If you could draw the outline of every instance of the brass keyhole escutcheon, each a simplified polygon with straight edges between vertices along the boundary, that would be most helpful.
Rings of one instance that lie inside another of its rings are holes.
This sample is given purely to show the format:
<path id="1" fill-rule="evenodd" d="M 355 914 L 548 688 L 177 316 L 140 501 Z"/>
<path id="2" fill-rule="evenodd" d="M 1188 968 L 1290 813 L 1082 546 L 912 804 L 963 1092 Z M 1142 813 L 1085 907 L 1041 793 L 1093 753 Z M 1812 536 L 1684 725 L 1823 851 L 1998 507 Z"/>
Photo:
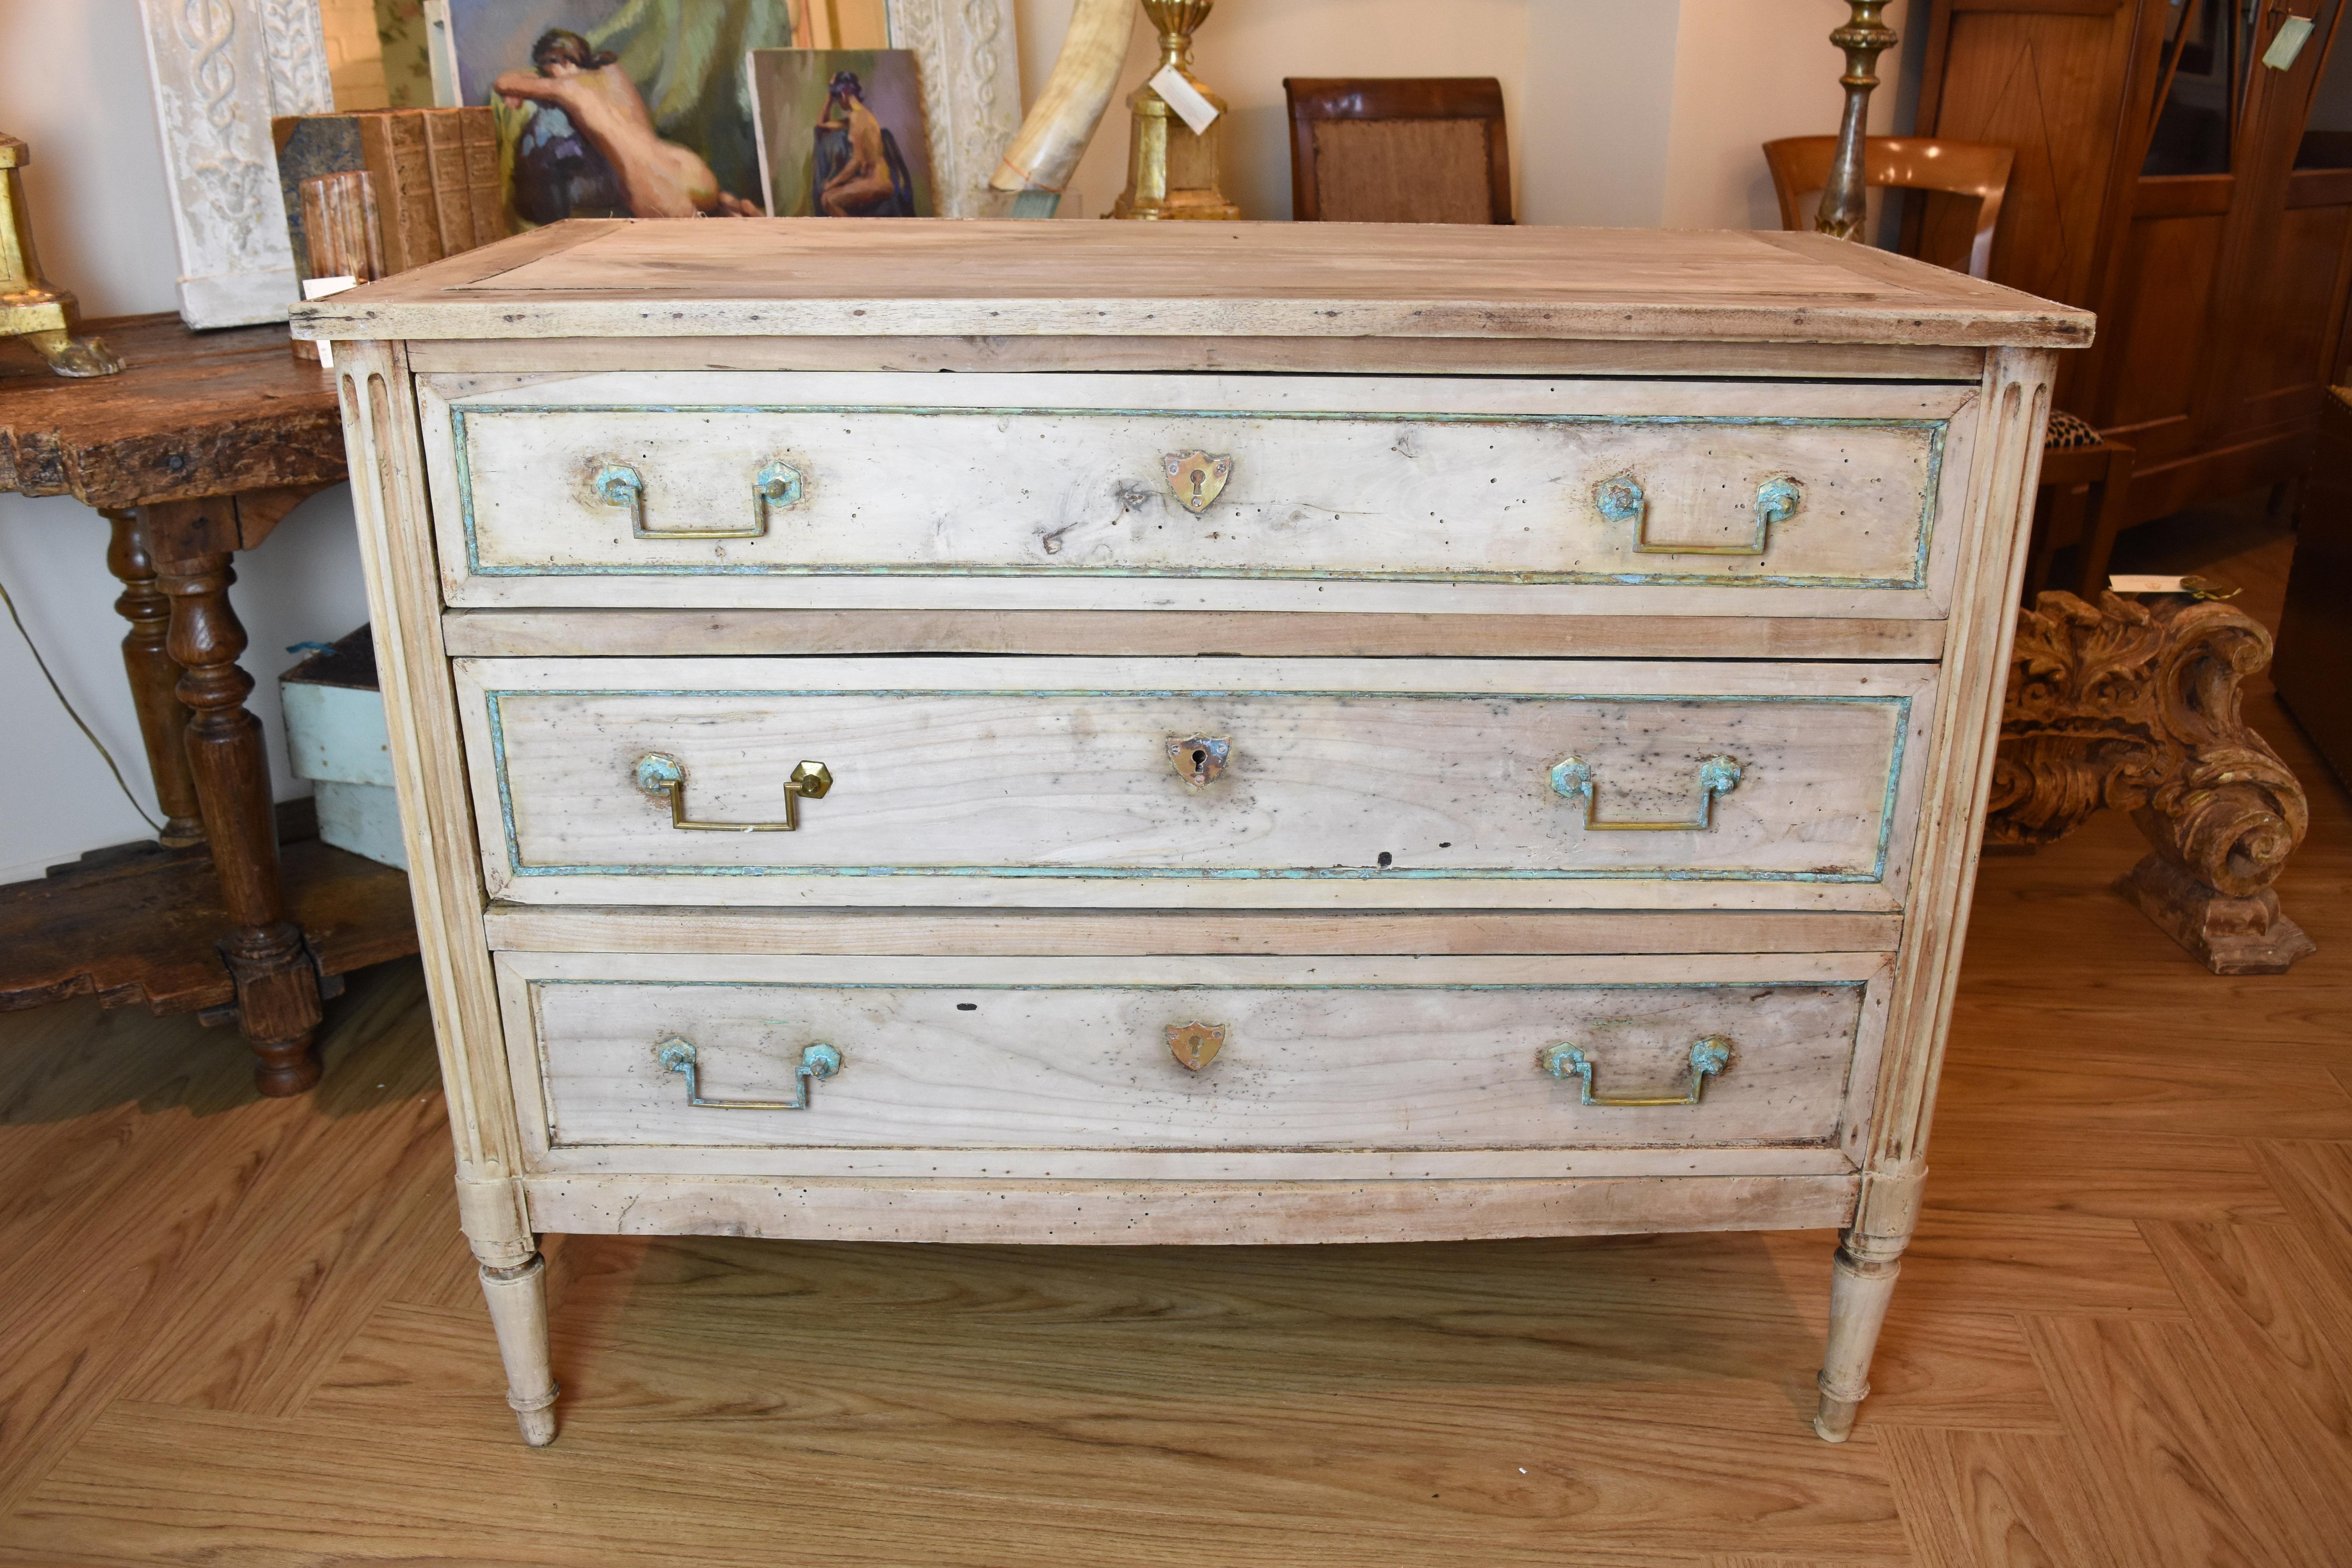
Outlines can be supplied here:
<path id="1" fill-rule="evenodd" d="M 1231 758 L 1232 743 L 1227 738 L 1195 736 L 1167 742 L 1167 749 L 1171 763 L 1179 776 L 1194 789 L 1204 787 L 1221 776 Z"/>
<path id="2" fill-rule="evenodd" d="M 1226 455 L 1213 455 L 1198 450 L 1182 454 L 1169 454 L 1163 459 L 1172 495 L 1179 504 L 1194 515 L 1202 514 L 1217 499 L 1232 473 L 1234 458 Z"/>
<path id="3" fill-rule="evenodd" d="M 1167 1026 L 1165 1031 L 1170 1049 L 1176 1061 L 1189 1071 L 1198 1073 L 1216 1058 L 1224 1042 L 1225 1029 L 1223 1026 L 1190 1022 Z"/>

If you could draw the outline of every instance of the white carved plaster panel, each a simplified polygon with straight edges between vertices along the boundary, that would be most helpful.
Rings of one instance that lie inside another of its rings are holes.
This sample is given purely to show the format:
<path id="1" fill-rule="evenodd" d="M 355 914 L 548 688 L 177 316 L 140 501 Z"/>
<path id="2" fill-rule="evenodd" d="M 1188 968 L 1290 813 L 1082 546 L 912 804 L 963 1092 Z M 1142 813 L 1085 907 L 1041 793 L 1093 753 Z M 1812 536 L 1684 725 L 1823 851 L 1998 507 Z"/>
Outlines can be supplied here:
<path id="1" fill-rule="evenodd" d="M 269 127 L 272 115 L 324 112 L 333 108 L 318 0 L 140 0 L 180 265 L 180 314 L 191 328 L 215 328 L 282 320 L 298 292 Z"/>
<path id="2" fill-rule="evenodd" d="M 916 51 L 922 81 L 940 216 L 960 217 L 1002 216 L 1009 197 L 987 190 L 987 182 L 1018 128 L 1022 112 L 1013 0 L 887 0 L 893 46 Z"/>

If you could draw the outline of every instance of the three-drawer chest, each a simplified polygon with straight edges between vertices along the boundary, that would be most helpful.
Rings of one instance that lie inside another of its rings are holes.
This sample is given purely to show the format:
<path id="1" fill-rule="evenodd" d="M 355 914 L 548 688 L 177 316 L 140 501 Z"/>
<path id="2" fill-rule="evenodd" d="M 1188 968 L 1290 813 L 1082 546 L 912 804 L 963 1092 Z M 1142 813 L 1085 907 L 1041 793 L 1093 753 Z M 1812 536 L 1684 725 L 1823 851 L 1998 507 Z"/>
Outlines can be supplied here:
<path id="1" fill-rule="evenodd" d="M 746 221 L 565 223 L 299 309 L 297 331 L 335 353 L 419 925 L 456 1142 L 458 1196 L 526 1439 L 555 1435 L 540 1234 L 571 1232 L 1092 1244 L 1362 1242 L 1699 1229 L 1839 1227 L 1818 1431 L 1848 1433 L 1926 1175 L 1926 1133 L 1968 905 L 2055 352 L 2088 342 L 2085 314 L 1816 236 L 1424 226 Z"/>

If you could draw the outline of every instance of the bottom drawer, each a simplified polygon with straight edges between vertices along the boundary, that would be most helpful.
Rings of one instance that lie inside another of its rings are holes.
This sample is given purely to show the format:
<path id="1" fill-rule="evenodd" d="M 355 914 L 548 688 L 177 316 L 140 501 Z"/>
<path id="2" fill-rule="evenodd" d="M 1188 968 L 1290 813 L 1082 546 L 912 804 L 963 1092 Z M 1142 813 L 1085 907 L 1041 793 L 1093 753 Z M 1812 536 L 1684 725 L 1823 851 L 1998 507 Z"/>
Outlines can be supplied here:
<path id="1" fill-rule="evenodd" d="M 499 959 L 510 1061 L 534 1169 L 726 1174 L 1276 1179 L 1844 1173 L 1860 1147 L 1884 1021 L 1884 954 L 1550 957 L 901 958 L 501 952 Z"/>

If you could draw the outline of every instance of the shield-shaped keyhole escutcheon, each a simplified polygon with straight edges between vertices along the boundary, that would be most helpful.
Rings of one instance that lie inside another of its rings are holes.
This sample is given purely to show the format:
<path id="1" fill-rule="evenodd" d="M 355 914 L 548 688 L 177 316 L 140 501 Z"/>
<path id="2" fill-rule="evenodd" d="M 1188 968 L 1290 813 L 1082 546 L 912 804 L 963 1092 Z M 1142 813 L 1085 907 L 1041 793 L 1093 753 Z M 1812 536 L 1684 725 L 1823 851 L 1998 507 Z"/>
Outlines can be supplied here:
<path id="1" fill-rule="evenodd" d="M 1223 1026 L 1189 1022 L 1166 1026 L 1166 1035 L 1170 1049 L 1176 1061 L 1189 1071 L 1198 1073 L 1214 1060 L 1224 1043 L 1225 1030 Z"/>
<path id="2" fill-rule="evenodd" d="M 1175 500 L 1194 516 L 1202 513 L 1217 499 L 1232 472 L 1233 458 L 1225 455 L 1213 455 L 1196 450 L 1189 453 L 1166 455 L 1164 464 Z"/>
<path id="3" fill-rule="evenodd" d="M 1232 747 L 1229 739 L 1196 736 L 1168 742 L 1168 752 L 1175 772 L 1193 789 L 1204 787 L 1221 776 L 1228 762 Z"/>

